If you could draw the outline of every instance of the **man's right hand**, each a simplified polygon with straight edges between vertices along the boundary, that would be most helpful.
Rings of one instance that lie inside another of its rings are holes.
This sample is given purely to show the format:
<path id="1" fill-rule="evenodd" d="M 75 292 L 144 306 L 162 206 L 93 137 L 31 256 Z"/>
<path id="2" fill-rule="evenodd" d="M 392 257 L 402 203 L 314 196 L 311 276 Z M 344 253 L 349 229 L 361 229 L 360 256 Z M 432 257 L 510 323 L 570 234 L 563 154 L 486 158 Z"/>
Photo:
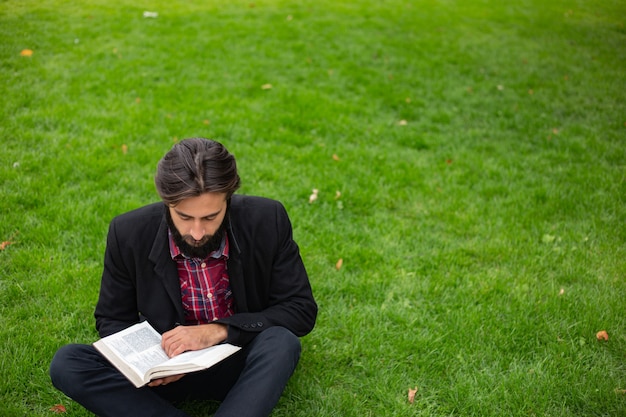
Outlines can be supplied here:
<path id="1" fill-rule="evenodd" d="M 156 379 L 151 381 L 148 385 L 149 387 L 163 386 L 173 382 L 180 380 L 183 376 L 184 378 L 185 374 L 180 374 L 178 375 L 168 376 L 168 377 Z"/>

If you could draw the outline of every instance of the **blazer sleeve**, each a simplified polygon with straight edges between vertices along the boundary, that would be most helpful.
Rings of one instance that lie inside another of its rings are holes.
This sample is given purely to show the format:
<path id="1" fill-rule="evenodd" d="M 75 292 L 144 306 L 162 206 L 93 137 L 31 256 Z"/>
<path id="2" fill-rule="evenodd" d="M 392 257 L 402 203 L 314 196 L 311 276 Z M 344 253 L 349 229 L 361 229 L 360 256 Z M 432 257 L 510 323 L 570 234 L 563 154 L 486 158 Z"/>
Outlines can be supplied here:
<path id="1" fill-rule="evenodd" d="M 283 326 L 298 336 L 304 336 L 312 330 L 315 324 L 318 308 L 313 296 L 310 282 L 297 245 L 292 236 L 292 227 L 286 211 L 282 204 L 275 202 L 273 215 L 274 221 L 258 235 L 263 237 L 264 241 L 257 241 L 247 244 L 248 255 L 242 262 L 244 266 L 244 284 L 246 288 L 247 311 L 239 312 L 221 321 L 229 325 L 228 342 L 233 344 L 244 345 L 258 333 L 272 326 Z M 274 246 L 268 242 L 275 242 Z"/>
<path id="2" fill-rule="evenodd" d="M 116 220 L 110 223 L 104 260 L 104 266 L 99 296 L 95 311 L 96 327 L 101 337 L 109 335 L 126 328 L 139 321 L 138 310 L 136 300 L 136 286 L 132 275 L 129 270 L 128 260 L 122 257 L 117 231 Z"/>

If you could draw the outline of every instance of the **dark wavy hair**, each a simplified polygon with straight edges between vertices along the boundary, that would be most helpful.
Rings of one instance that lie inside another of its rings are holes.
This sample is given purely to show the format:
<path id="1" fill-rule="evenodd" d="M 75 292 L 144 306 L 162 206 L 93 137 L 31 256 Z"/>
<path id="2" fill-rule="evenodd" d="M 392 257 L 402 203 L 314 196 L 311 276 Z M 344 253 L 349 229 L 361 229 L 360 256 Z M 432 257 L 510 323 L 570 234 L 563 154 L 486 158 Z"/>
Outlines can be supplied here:
<path id="1" fill-rule="evenodd" d="M 164 203 L 170 206 L 175 206 L 181 201 L 187 198 L 195 197 L 208 192 L 225 193 L 228 200 L 240 186 L 240 181 L 234 156 L 219 142 L 203 138 L 188 138 L 177 143 L 164 156 L 158 163 L 155 178 L 156 189 Z"/>

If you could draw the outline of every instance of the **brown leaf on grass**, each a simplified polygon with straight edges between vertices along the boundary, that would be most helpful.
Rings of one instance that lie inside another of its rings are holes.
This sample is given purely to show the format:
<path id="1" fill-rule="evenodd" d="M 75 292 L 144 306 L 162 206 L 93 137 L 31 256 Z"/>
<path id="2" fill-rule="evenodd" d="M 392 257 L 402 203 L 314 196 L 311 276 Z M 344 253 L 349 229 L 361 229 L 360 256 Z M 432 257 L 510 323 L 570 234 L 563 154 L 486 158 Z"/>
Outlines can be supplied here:
<path id="1" fill-rule="evenodd" d="M 272 84 L 268 84 L 270 83 L 266 84 L 265 84 L 261 86 L 261 89 L 266 90 L 271 89 L 273 88 Z"/>
<path id="2" fill-rule="evenodd" d="M 124 155 L 127 154 L 128 150 L 128 146 L 125 144 L 124 143 L 121 147 L 122 152 Z"/>
<path id="3" fill-rule="evenodd" d="M 17 231 L 13 233 L 7 240 L 0 243 L 0 251 L 4 250 L 10 245 L 14 243 L 13 239 L 19 234 L 19 231 Z"/>
<path id="4" fill-rule="evenodd" d="M 208 125 L 210 124 L 210 120 L 206 119 L 204 121 L 203 119 L 203 124 Z"/>
<path id="5" fill-rule="evenodd" d="M 343 262 L 343 259 L 341 258 L 336 262 L 335 266 L 336 270 L 340 270 L 342 266 Z"/>
<path id="6" fill-rule="evenodd" d="M 398 123 L 398 125 L 402 126 L 406 126 L 408 123 L 407 121 L 403 119 L 404 120 L 400 120 Z"/>
<path id="7" fill-rule="evenodd" d="M 332 154 L 334 155 L 332 157 L 334 161 L 339 161 L 340 159 L 338 155 L 336 154 Z"/>
<path id="8" fill-rule="evenodd" d="M 413 403 L 414 403 L 415 396 L 418 390 L 418 388 L 416 387 L 414 388 L 409 388 L 408 391 L 408 402 L 412 404 Z"/>
<path id="9" fill-rule="evenodd" d="M 607 332 L 604 330 L 600 330 L 602 331 L 597 332 L 596 336 L 597 340 L 602 341 L 607 341 L 609 340 L 609 336 Z"/>
<path id="10" fill-rule="evenodd" d="M 50 408 L 50 412 L 51 411 L 55 413 L 65 413 L 67 412 L 66 407 L 61 404 L 56 404 Z"/>
<path id="11" fill-rule="evenodd" d="M 25 49 L 20 52 L 20 55 L 25 57 L 29 57 L 33 55 L 33 50 L 29 49 Z"/>
<path id="12" fill-rule="evenodd" d="M 617 394 L 625 395 L 626 393 L 626 389 L 622 389 L 616 388 L 615 391 L 616 395 Z"/>
<path id="13" fill-rule="evenodd" d="M 316 199 L 317 201 L 319 191 L 318 189 L 314 189 L 313 188 L 312 193 L 309 197 L 309 203 L 313 203 Z"/>

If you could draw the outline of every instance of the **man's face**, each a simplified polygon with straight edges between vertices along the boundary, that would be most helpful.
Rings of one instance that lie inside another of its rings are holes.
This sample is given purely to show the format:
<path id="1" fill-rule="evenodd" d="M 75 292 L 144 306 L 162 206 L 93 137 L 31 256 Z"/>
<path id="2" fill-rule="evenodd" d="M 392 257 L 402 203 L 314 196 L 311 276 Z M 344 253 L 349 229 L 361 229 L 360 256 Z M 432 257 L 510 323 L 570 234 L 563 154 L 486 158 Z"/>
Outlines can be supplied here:
<path id="1" fill-rule="evenodd" d="M 225 193 L 208 192 L 196 197 L 184 199 L 175 206 L 170 206 L 168 219 L 176 244 L 185 255 L 193 257 L 204 258 L 211 252 L 219 248 L 224 232 L 223 222 L 227 211 L 227 202 Z"/>

